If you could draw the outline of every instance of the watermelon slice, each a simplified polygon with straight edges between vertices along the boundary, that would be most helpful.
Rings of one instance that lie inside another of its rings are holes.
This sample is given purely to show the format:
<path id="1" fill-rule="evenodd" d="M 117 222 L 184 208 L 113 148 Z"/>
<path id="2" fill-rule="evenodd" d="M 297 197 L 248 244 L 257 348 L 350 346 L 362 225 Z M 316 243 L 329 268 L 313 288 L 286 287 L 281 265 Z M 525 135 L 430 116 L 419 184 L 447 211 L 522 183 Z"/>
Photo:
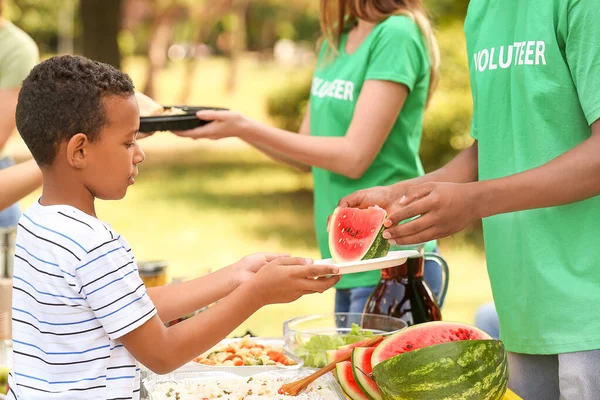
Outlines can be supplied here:
<path id="1" fill-rule="evenodd" d="M 371 360 L 372 353 L 375 351 L 375 347 L 371 347 L 367 348 L 363 347 L 358 347 L 353 349 L 352 358 L 353 373 L 355 380 L 362 391 L 364 393 L 372 400 L 382 400 L 382 397 L 377 385 L 373 379 L 369 375 L 372 373 Z"/>
<path id="2" fill-rule="evenodd" d="M 366 209 L 362 209 L 346 207 L 339 207 L 335 209 L 330 219 L 328 227 L 329 237 L 329 249 L 333 260 L 338 263 L 372 259 L 386 256 L 389 250 L 390 245 L 388 241 L 382 237 L 383 230 L 385 229 L 383 224 L 387 216 L 386 211 L 378 206 L 374 206 Z"/>
<path id="3" fill-rule="evenodd" d="M 439 321 L 434 321 L 415 325 L 404 329 L 386 338 L 376 349 L 372 354 L 371 363 L 373 368 L 378 364 L 388 359 L 403 353 L 430 346 L 443 343 L 450 342 L 470 340 L 490 340 L 493 338 L 483 331 L 471 326 L 462 323 Z"/>
<path id="4" fill-rule="evenodd" d="M 337 378 L 340 383 L 340 385 L 348 397 L 353 400 L 370 400 L 361 390 L 354 378 L 353 373 L 353 369 L 351 361 L 345 361 L 336 364 L 336 372 Z"/>
<path id="5" fill-rule="evenodd" d="M 354 348 L 363 346 L 372 339 L 365 340 L 338 347 L 337 350 L 326 350 L 326 359 L 328 364 L 329 364 L 343 357 L 348 355 L 352 352 Z"/>

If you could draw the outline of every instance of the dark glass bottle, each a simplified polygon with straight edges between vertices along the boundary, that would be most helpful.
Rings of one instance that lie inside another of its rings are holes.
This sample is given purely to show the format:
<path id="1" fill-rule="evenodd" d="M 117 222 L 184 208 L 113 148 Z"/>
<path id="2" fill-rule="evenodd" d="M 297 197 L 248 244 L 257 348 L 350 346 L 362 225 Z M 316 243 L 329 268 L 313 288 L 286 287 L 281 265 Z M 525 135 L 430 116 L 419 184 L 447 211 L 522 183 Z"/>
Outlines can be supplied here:
<path id="1" fill-rule="evenodd" d="M 381 279 L 367 301 L 364 312 L 373 314 L 386 315 L 402 319 L 410 325 L 432 321 L 437 321 L 442 319 L 440 308 L 434 295 L 423 279 L 424 265 L 424 257 L 409 258 L 403 265 L 387 268 L 381 270 Z"/>

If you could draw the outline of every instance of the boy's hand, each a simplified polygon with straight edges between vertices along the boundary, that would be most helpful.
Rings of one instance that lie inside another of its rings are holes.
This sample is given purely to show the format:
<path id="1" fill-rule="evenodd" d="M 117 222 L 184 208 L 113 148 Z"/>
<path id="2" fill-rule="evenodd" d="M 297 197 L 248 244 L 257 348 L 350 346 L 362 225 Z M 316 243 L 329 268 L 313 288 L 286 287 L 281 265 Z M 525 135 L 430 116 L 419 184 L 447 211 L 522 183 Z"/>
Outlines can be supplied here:
<path id="1" fill-rule="evenodd" d="M 330 288 L 340 280 L 339 276 L 315 279 L 316 276 L 324 276 L 338 274 L 338 268 L 330 265 L 315 265 L 312 260 L 296 257 L 280 257 L 261 268 L 249 283 L 254 287 L 256 295 L 260 298 L 262 304 L 269 304 L 286 303 L 294 301 L 306 294 L 321 293 Z"/>
<path id="2" fill-rule="evenodd" d="M 236 287 L 252 278 L 260 269 L 268 263 L 282 257 L 287 257 L 287 254 L 269 253 L 254 253 L 256 254 L 247 255 L 231 266 L 232 270 L 232 276 L 235 281 L 235 285 Z"/>

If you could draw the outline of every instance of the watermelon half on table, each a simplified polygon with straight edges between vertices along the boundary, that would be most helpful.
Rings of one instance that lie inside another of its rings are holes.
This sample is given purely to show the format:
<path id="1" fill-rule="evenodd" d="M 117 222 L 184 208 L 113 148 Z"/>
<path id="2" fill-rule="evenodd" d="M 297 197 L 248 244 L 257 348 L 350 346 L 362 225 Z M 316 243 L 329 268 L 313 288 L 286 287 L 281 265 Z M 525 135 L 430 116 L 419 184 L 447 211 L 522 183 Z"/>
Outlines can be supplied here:
<path id="1" fill-rule="evenodd" d="M 328 229 L 329 235 L 329 249 L 333 260 L 337 263 L 350 262 L 385 257 L 388 253 L 390 246 L 389 242 L 381 236 L 385 228 L 383 224 L 388 215 L 385 210 L 377 206 L 373 206 L 365 209 L 361 209 L 348 207 L 339 207 L 335 209 L 329 221 Z"/>
<path id="2" fill-rule="evenodd" d="M 388 337 L 374 350 L 371 357 L 372 375 L 382 395 L 383 400 L 426 400 L 441 399 L 464 400 L 501 400 L 507 390 L 508 376 L 507 354 L 502 342 L 491 338 L 488 334 L 474 327 L 460 323 L 437 321 L 412 326 Z"/>

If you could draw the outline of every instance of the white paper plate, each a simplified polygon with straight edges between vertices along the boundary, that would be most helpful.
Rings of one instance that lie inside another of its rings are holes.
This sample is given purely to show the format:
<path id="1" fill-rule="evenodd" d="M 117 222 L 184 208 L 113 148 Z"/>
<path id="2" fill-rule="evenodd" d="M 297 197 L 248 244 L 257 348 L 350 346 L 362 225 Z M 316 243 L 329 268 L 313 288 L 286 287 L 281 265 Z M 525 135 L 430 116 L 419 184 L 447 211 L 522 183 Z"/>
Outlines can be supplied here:
<path id="1" fill-rule="evenodd" d="M 407 258 L 420 256 L 419 252 L 415 250 L 401 250 L 399 251 L 391 251 L 384 257 L 367 260 L 356 261 L 354 262 L 336 263 L 331 259 L 316 260 L 313 264 L 333 265 L 339 268 L 339 275 L 350 274 L 375 270 L 378 270 L 390 267 L 401 265 L 406 262 Z"/>

